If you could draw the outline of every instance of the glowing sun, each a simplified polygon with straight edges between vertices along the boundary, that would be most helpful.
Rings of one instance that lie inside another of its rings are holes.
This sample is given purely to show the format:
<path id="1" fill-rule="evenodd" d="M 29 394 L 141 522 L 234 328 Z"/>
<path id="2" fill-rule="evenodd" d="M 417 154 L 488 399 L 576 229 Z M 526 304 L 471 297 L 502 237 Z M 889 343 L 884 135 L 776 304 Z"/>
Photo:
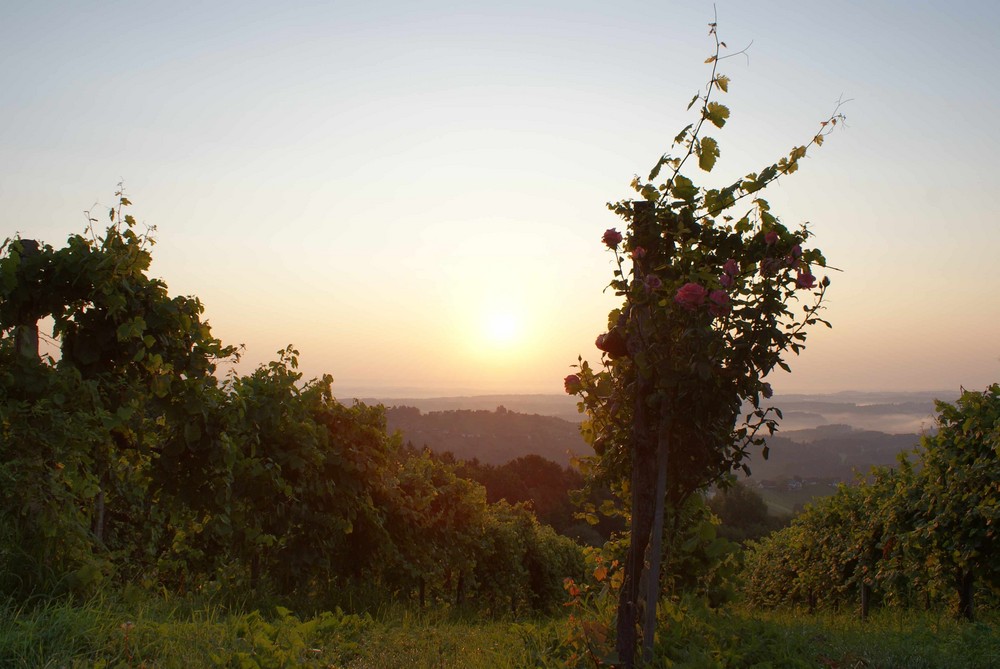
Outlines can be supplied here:
<path id="1" fill-rule="evenodd" d="M 494 346 L 503 347 L 510 347 L 516 344 L 520 338 L 522 328 L 520 321 L 516 315 L 509 311 L 495 311 L 485 315 L 483 321 L 483 333 L 486 340 Z"/>

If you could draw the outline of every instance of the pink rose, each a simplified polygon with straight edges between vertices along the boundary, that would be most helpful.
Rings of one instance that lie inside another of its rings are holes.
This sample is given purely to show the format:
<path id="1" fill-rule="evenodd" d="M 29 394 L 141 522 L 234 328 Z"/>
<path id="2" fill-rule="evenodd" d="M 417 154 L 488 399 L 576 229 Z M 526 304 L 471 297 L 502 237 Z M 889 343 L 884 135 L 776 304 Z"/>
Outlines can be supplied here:
<path id="1" fill-rule="evenodd" d="M 605 231 L 602 238 L 603 243 L 612 249 L 616 249 L 618 245 L 623 239 L 622 234 L 613 228 Z"/>
<path id="2" fill-rule="evenodd" d="M 777 231 L 771 230 L 766 233 L 764 238 L 767 245 L 771 245 L 775 244 L 778 240 L 779 235 Z"/>
<path id="3" fill-rule="evenodd" d="M 642 247 L 637 245 L 631 252 L 631 258 L 634 260 L 640 260 L 646 256 L 646 250 Z"/>
<path id="4" fill-rule="evenodd" d="M 728 259 L 724 264 L 723 269 L 724 273 L 731 277 L 735 277 L 739 272 L 739 267 L 737 261 L 734 259 Z"/>
<path id="5" fill-rule="evenodd" d="M 780 259 L 774 258 L 764 258 L 760 264 L 760 273 L 764 276 L 770 276 L 775 274 L 781 267 L 783 263 Z"/>
<path id="6" fill-rule="evenodd" d="M 815 286 L 815 278 L 808 269 L 799 271 L 796 278 L 796 284 L 797 288 L 807 289 Z"/>
<path id="7" fill-rule="evenodd" d="M 686 310 L 693 311 L 702 305 L 708 295 L 708 291 L 705 287 L 693 282 L 689 282 L 680 288 L 675 295 L 674 301 L 680 306 Z"/>
<path id="8" fill-rule="evenodd" d="M 646 292 L 652 292 L 662 287 L 662 282 L 659 277 L 654 274 L 648 274 L 644 280 L 644 285 Z"/>
<path id="9" fill-rule="evenodd" d="M 728 294 L 723 290 L 715 290 L 708 294 L 709 303 L 709 311 L 715 316 L 723 316 L 729 313 L 731 307 L 729 303 L 730 299 Z"/>
<path id="10" fill-rule="evenodd" d="M 576 394 L 582 390 L 582 384 L 578 375 L 574 374 L 570 374 L 564 378 L 564 386 L 566 393 L 572 395 Z"/>
<path id="11" fill-rule="evenodd" d="M 725 288 L 729 288 L 733 286 L 734 280 L 732 276 L 728 273 L 720 276 L 720 284 Z"/>
<path id="12" fill-rule="evenodd" d="M 597 336 L 595 341 L 595 345 L 598 349 L 607 353 L 613 358 L 623 356 L 628 354 L 628 350 L 626 341 L 619 328 L 615 327 L 608 332 Z"/>
<path id="13" fill-rule="evenodd" d="M 802 255 L 801 245 L 797 244 L 792 247 L 792 248 L 789 254 L 786 259 L 786 265 L 789 267 L 795 267 L 798 263 Z"/>

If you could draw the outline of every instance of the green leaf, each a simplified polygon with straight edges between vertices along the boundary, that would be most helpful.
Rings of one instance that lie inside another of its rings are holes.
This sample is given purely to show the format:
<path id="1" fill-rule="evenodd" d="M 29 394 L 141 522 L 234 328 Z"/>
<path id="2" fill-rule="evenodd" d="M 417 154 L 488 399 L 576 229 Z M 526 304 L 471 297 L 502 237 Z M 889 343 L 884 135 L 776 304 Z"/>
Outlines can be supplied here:
<path id="1" fill-rule="evenodd" d="M 679 132 L 675 137 L 672 144 L 679 144 L 685 140 L 689 131 L 690 131 L 694 124 L 689 124 Z"/>
<path id="2" fill-rule="evenodd" d="M 690 201 L 697 195 L 698 189 L 690 179 L 682 175 L 677 175 L 674 180 L 670 191 L 672 196 L 681 200 Z"/>
<path id="3" fill-rule="evenodd" d="M 648 178 L 649 181 L 656 179 L 663 165 L 667 163 L 670 159 L 669 154 L 664 154 L 659 160 L 651 171 Z"/>
<path id="4" fill-rule="evenodd" d="M 201 433 L 200 426 L 195 422 L 190 422 L 190 421 L 184 424 L 183 432 L 185 441 L 188 444 L 195 444 L 201 439 Z"/>
<path id="5" fill-rule="evenodd" d="M 704 171 L 709 172 L 714 168 L 716 161 L 720 154 L 719 148 L 716 140 L 710 137 L 706 137 L 701 139 L 698 147 L 699 165 Z"/>
<path id="6" fill-rule="evenodd" d="M 690 110 L 698 99 L 700 99 L 700 93 L 696 93 L 694 97 L 691 100 L 688 106 L 687 107 L 688 110 Z"/>
<path id="7" fill-rule="evenodd" d="M 705 117 L 713 123 L 717 128 L 722 128 L 725 124 L 730 115 L 730 111 L 726 106 L 716 102 L 711 102 L 706 106 Z"/>

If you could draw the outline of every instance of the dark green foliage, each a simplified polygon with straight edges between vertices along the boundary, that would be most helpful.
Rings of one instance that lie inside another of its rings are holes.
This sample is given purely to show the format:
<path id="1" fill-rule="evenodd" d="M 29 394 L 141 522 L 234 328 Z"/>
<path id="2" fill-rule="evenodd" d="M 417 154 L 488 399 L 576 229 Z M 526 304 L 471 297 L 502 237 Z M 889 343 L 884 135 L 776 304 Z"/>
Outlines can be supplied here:
<path id="1" fill-rule="evenodd" d="M 1000 545 L 997 534 L 1000 523 L 1000 384 L 994 384 L 982 392 L 964 391 L 955 405 L 938 402 L 939 417 L 937 434 L 922 439 L 922 468 L 919 474 L 919 494 L 914 493 L 908 501 L 913 514 L 912 544 L 925 552 L 924 564 L 943 582 L 949 582 L 960 591 L 959 613 L 969 619 L 973 618 L 973 592 L 977 581 L 987 589 L 1000 590 Z"/>
<path id="2" fill-rule="evenodd" d="M 540 524 L 524 505 L 511 505 L 502 501 L 490 507 L 485 519 L 485 530 L 477 551 L 473 573 L 475 585 L 480 596 L 494 614 L 508 610 L 513 613 L 526 609 L 550 611 L 564 602 L 563 579 L 568 578 L 581 579 L 584 571 L 583 554 L 579 546 L 570 539 L 557 534 L 549 527 Z"/>
<path id="3" fill-rule="evenodd" d="M 596 486 L 583 490 L 585 483 L 584 474 L 572 467 L 563 467 L 538 455 L 529 455 L 517 458 L 502 465 L 483 464 L 476 460 L 459 462 L 458 469 L 460 474 L 483 485 L 486 490 L 488 503 L 504 500 L 511 504 L 529 503 L 539 521 L 560 533 L 592 546 L 602 545 L 611 538 L 613 532 L 621 532 L 625 525 L 620 517 L 594 517 L 598 522 L 592 525 L 578 518 L 580 503 L 596 507 L 612 496 L 607 488 Z"/>
<path id="4" fill-rule="evenodd" d="M 719 489 L 708 503 L 710 509 L 721 521 L 719 532 L 720 536 L 739 543 L 759 538 L 785 525 L 787 521 L 769 514 L 768 508 L 762 496 L 755 490 L 740 482 L 735 482 L 729 486 Z"/>
<path id="5" fill-rule="evenodd" d="M 927 606 L 949 600 L 959 615 L 972 619 L 976 592 L 990 605 L 1000 590 L 1000 573 L 997 566 L 996 524 L 1000 519 L 1000 386 L 994 385 L 983 392 L 965 391 L 955 405 L 939 403 L 939 430 L 923 439 L 915 465 L 902 458 L 897 469 L 877 468 L 864 480 L 812 505 L 787 528 L 751 545 L 746 562 L 749 600 L 764 605 L 806 603 L 812 606 L 858 606 L 862 587 L 870 589 L 874 602 L 897 606 Z"/>
<path id="6" fill-rule="evenodd" d="M 582 549 L 543 525 L 525 507 L 487 506 L 484 488 L 455 474 L 455 466 L 402 447 L 400 437 L 388 434 L 384 407 L 341 404 L 331 395 L 332 377 L 305 381 L 297 370 L 299 354 L 290 346 L 248 375 L 231 374 L 221 384 L 214 375 L 217 360 L 233 357 L 236 351 L 212 337 L 196 298 L 170 298 L 163 282 L 148 277 L 150 239 L 133 233 L 134 219 L 121 213 L 129 200 L 119 195 L 121 204 L 110 212 L 111 225 L 103 237 L 72 236 L 63 250 L 15 239 L 0 246 L 0 552 L 0 594 L 18 598 L 106 590 L 129 582 L 170 592 L 225 591 L 228 597 L 291 598 L 311 609 L 365 583 L 378 585 L 400 597 L 491 603 L 505 601 L 515 610 L 547 610 L 562 602 L 561 579 L 581 573 Z M 52 341 L 61 348 L 59 359 L 36 356 L 30 335 L 38 318 L 53 317 Z"/>

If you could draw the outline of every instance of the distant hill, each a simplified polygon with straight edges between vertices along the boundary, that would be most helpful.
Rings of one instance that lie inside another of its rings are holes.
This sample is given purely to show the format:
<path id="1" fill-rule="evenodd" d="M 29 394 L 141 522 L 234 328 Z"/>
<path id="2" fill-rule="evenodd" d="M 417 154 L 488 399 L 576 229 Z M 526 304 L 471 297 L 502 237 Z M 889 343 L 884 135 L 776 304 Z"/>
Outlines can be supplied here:
<path id="1" fill-rule="evenodd" d="M 751 480 L 759 483 L 768 480 L 791 479 L 795 477 L 833 481 L 852 481 L 857 473 L 865 474 L 874 466 L 886 465 L 895 466 L 899 452 L 912 450 L 919 442 L 919 434 L 890 434 L 869 430 L 858 430 L 846 425 L 830 425 L 807 430 L 783 432 L 766 440 L 770 450 L 769 460 L 764 460 L 758 452 L 752 452 L 749 464 L 752 471 Z"/>
<path id="2" fill-rule="evenodd" d="M 889 433 L 916 434 L 933 427 L 935 411 L 934 400 L 954 401 L 959 393 L 952 391 L 923 391 L 919 392 L 844 392 L 832 394 L 792 394 L 778 395 L 771 401 L 783 411 L 784 418 L 781 422 L 781 432 L 804 430 L 832 424 L 848 425 L 854 428 Z M 436 397 L 432 398 L 405 398 L 366 397 L 361 399 L 364 403 L 415 407 L 424 412 L 434 412 L 456 410 L 493 410 L 500 405 L 518 413 L 558 417 L 571 422 L 579 422 L 583 419 L 576 409 L 576 398 L 563 394 L 492 395 Z"/>
<path id="3" fill-rule="evenodd" d="M 458 410 L 422 412 L 419 408 L 407 406 L 391 406 L 386 409 L 388 430 L 401 432 L 404 439 L 419 448 L 426 446 L 439 453 L 449 451 L 462 460 L 476 459 L 485 464 L 501 465 L 519 457 L 532 454 L 540 456 L 566 466 L 573 455 L 585 455 L 589 449 L 580 433 L 578 424 L 552 416 L 519 413 L 500 406 L 492 410 Z"/>
<path id="4" fill-rule="evenodd" d="M 832 481 L 852 481 L 856 472 L 866 473 L 873 465 L 895 465 L 898 452 L 912 449 L 918 442 L 920 433 L 933 428 L 934 398 L 954 401 L 955 392 L 883 393 L 849 392 L 823 395 L 783 395 L 773 400 L 785 413 L 778 433 L 769 439 L 770 459 L 765 461 L 756 450 L 750 462 L 753 482 L 798 478 Z M 427 446 L 438 452 L 450 451 L 459 459 L 478 458 L 482 463 L 499 465 L 525 455 L 536 454 L 564 465 L 570 461 L 570 454 L 583 455 L 590 451 L 577 430 L 581 416 L 577 413 L 575 399 L 566 395 L 491 395 L 483 396 L 400 399 L 367 398 L 363 401 L 386 405 L 389 430 L 398 430 L 417 447 Z"/>
<path id="5" fill-rule="evenodd" d="M 825 395 L 779 395 L 773 401 L 783 411 L 782 431 L 807 429 L 832 424 L 842 424 L 861 429 L 893 433 L 918 433 L 932 428 L 934 424 L 935 408 L 934 400 L 939 399 L 950 402 L 957 398 L 958 392 L 934 391 L 930 392 L 866 392 L 847 392 Z"/>
<path id="6" fill-rule="evenodd" d="M 492 411 L 501 406 L 511 411 L 527 414 L 535 414 L 558 417 L 568 421 L 578 423 L 582 421 L 582 416 L 577 410 L 577 399 L 565 394 L 500 394 L 494 395 L 437 397 L 431 398 L 360 398 L 365 404 L 381 404 L 387 407 L 397 406 L 418 408 L 422 412 L 435 412 L 461 410 Z"/>

